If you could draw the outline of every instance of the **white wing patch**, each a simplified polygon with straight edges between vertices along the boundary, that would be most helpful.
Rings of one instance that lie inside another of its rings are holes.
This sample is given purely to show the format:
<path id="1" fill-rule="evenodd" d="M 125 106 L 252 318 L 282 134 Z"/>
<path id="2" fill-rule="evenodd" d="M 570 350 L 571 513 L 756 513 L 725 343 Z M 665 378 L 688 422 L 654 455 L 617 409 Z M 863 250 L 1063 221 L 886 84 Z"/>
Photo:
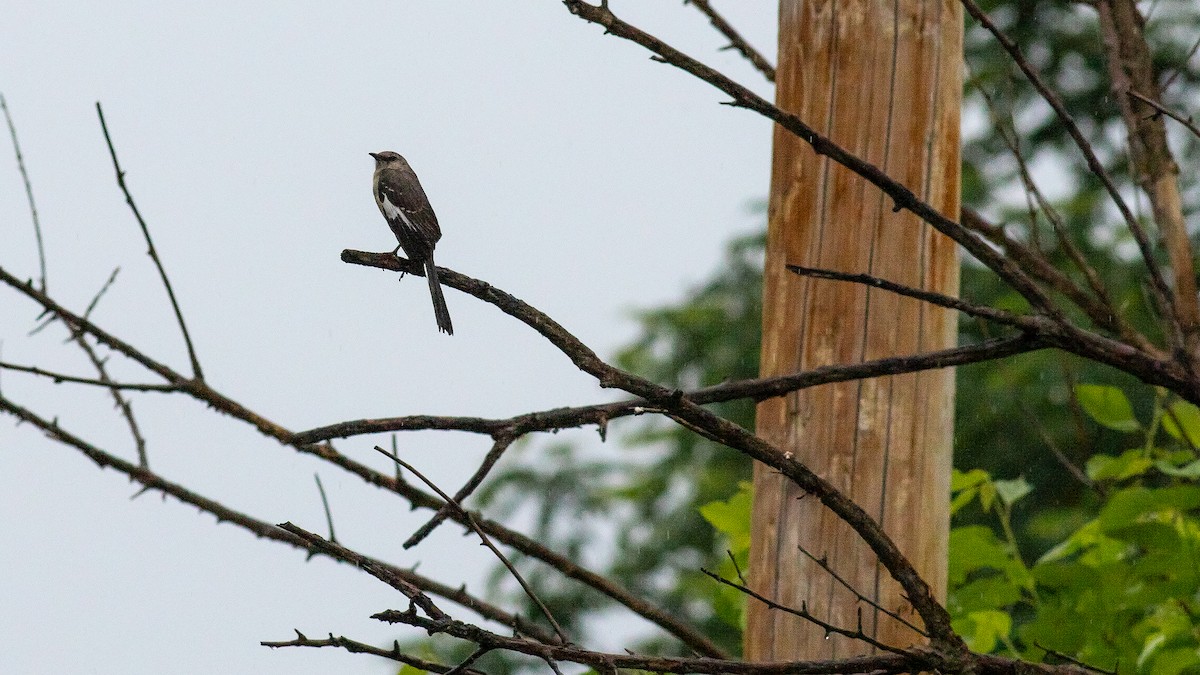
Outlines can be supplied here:
<path id="1" fill-rule="evenodd" d="M 416 229 L 405 212 L 400 208 L 393 204 L 391 202 L 386 194 L 381 194 L 382 199 L 381 203 L 383 212 L 385 216 L 388 220 L 394 220 L 399 219 L 411 231 L 416 231 Z"/>

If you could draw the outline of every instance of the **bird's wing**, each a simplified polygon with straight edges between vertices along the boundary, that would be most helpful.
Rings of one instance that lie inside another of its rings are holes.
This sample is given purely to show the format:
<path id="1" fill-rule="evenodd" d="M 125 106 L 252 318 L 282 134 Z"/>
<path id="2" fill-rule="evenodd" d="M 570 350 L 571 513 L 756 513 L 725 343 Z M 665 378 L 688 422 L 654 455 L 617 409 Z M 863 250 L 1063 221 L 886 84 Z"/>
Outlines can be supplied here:
<path id="1" fill-rule="evenodd" d="M 381 173 L 377 188 L 378 192 L 377 196 L 381 211 L 393 227 L 403 228 L 432 250 L 433 245 L 440 239 L 441 233 L 436 216 L 415 174 L 411 171 L 404 171 L 397 169 L 385 169 Z"/>

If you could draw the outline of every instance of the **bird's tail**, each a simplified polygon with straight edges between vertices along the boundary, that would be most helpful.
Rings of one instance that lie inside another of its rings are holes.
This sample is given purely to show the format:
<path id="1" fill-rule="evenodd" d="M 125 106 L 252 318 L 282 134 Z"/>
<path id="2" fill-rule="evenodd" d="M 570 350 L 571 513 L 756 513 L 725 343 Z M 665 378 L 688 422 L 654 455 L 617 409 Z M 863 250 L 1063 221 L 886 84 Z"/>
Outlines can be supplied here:
<path id="1" fill-rule="evenodd" d="M 436 320 L 439 330 L 453 336 L 453 326 L 438 278 L 432 254 L 425 259 L 425 271 L 428 282 L 433 304 Z"/>

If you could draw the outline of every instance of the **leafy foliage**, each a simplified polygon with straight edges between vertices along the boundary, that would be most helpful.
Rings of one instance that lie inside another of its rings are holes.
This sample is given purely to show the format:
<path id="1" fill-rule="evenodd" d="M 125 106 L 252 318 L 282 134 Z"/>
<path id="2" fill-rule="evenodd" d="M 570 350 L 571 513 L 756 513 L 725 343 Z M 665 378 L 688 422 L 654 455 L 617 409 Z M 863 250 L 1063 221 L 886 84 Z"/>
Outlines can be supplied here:
<path id="1" fill-rule="evenodd" d="M 977 525 L 954 528 L 951 535 L 950 601 L 955 627 L 965 635 L 973 649 L 985 652 L 1003 650 L 1037 660 L 1046 652 L 1064 654 L 1098 667 L 1158 675 L 1200 670 L 1200 486 L 1196 485 L 1197 448 L 1185 440 L 1200 432 L 1196 405 L 1159 396 L 1146 424 L 1135 418 L 1122 390 L 1094 385 L 1078 385 L 1075 392 L 1097 424 L 1131 431 L 1124 438 L 1140 440 L 1139 445 L 1118 455 L 1095 454 L 1087 464 L 1087 476 L 1101 500 L 1097 514 L 1028 566 L 1022 560 L 1015 540 L 997 538 L 992 529 Z M 1004 532 L 1010 533 L 1011 505 L 1029 493 L 1021 489 L 1006 496 L 987 473 L 979 470 L 954 475 L 955 509 L 973 506 L 994 516 Z M 1166 430 L 1164 419 L 1173 419 L 1171 432 Z"/>

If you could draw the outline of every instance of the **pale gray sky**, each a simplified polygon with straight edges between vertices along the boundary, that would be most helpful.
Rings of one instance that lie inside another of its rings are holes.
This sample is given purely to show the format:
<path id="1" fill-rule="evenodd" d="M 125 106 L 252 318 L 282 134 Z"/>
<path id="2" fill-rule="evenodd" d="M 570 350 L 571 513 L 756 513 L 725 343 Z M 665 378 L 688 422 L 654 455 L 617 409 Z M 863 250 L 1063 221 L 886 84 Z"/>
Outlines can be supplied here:
<path id="1" fill-rule="evenodd" d="M 438 334 L 423 281 L 342 264 L 341 249 L 391 250 L 395 243 L 369 195 L 371 151 L 398 150 L 418 172 L 443 226 L 437 262 L 507 290 L 547 312 L 606 356 L 635 333 L 629 310 L 674 300 L 715 266 L 726 240 L 759 224 L 744 206 L 767 191 L 771 126 L 749 112 L 718 105 L 718 92 L 569 14 L 558 0 L 344 3 L 8 2 L 0 31 L 0 88 L 14 113 L 47 240 L 50 291 L 79 312 L 116 266 L 122 273 L 94 316 L 99 324 L 182 371 L 187 369 L 181 341 L 138 231 L 116 187 L 93 107 L 101 100 L 129 181 L 174 284 L 211 385 L 296 431 L 345 419 L 418 413 L 499 415 L 610 398 L 529 330 L 474 299 L 447 289 L 456 336 Z M 0 420 L 0 671 L 8 673 L 259 673 L 390 672 L 385 662 L 336 650 L 266 650 L 257 642 L 333 632 L 381 644 L 402 633 L 368 619 L 371 613 L 405 604 L 393 591 L 361 573 L 251 536 L 177 503 L 135 493 L 129 482 L 5 417 Z M 187 399 L 146 394 L 133 397 L 155 471 L 257 517 L 325 531 L 312 473 L 323 476 L 343 543 L 449 582 L 477 582 L 491 562 L 473 540 L 448 527 L 413 552 L 398 545 L 425 518 L 337 469 L 298 456 Z M 104 394 L 3 372 L 4 394 L 130 458 L 130 441 Z M 675 0 L 613 0 L 614 11 L 765 94 L 771 88 L 724 44 L 699 13 Z M 0 289 L 1 358 L 88 375 L 87 365 L 57 327 L 29 338 L 38 310 L 11 290 Z M 0 143 L 0 266 L 22 277 L 37 277 L 36 254 L 23 190 L 7 139 Z M 459 484 L 488 446 L 476 437 L 422 434 L 401 438 L 405 455 L 448 488 Z M 774 60 L 774 3 L 731 0 L 715 4 Z M 379 466 L 370 447 L 382 437 L 341 442 L 342 452 Z M 152 378 L 114 357 L 115 371 L 140 382 Z"/>

